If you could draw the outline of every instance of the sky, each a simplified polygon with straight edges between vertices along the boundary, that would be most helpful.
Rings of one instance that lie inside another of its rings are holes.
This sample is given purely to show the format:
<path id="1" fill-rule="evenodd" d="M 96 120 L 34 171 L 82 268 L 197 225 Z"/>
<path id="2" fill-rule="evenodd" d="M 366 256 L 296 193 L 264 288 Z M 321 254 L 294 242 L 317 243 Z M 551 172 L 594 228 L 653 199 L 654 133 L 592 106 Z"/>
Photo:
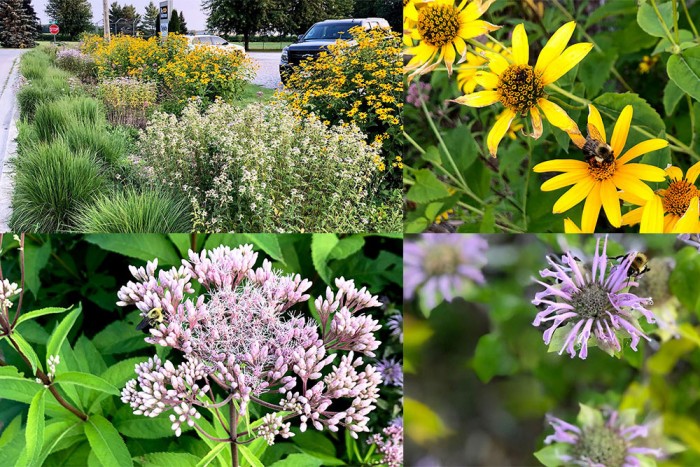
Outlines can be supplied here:
<path id="1" fill-rule="evenodd" d="M 200 0 L 173 0 L 173 8 L 179 12 L 183 12 L 188 29 L 201 30 L 206 29 L 206 16 L 202 9 Z M 43 25 L 48 23 L 49 19 L 45 12 L 47 0 L 32 0 L 35 9 Z M 143 15 L 146 7 L 150 0 L 117 0 L 120 5 L 134 5 L 138 13 Z M 92 22 L 96 22 L 102 19 L 102 0 L 88 0 L 92 4 L 93 18 Z M 160 0 L 153 0 L 154 4 L 158 7 Z M 116 0 L 108 0 L 110 4 Z"/>

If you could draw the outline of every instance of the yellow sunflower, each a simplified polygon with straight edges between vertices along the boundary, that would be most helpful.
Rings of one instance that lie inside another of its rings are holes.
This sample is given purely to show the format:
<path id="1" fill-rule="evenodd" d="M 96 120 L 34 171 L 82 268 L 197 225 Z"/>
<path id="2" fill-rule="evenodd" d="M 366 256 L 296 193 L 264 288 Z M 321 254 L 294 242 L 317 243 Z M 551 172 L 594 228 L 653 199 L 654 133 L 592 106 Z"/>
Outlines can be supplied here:
<path id="1" fill-rule="evenodd" d="M 407 23 L 414 22 L 415 26 L 407 31 L 411 42 L 418 41 L 418 45 L 407 47 L 406 54 L 414 56 L 405 67 L 405 72 L 412 72 L 409 76 L 409 80 L 420 74 L 429 73 L 443 61 L 450 75 L 457 55 L 463 61 L 467 51 L 467 45 L 465 40 L 476 37 L 501 28 L 479 19 L 495 0 L 463 0 L 456 6 L 453 0 L 433 0 L 428 2 L 415 3 L 415 10 L 407 9 L 404 13 Z"/>
<path id="2" fill-rule="evenodd" d="M 553 125 L 569 133 L 579 133 L 577 125 L 562 108 L 547 99 L 544 86 L 553 83 L 569 71 L 589 53 L 593 45 L 589 43 L 578 43 L 566 48 L 576 26 L 575 22 L 569 22 L 558 29 L 549 40 L 540 54 L 534 67 L 529 65 L 529 44 L 523 24 L 517 25 L 513 32 L 511 53 L 513 57 L 513 64 L 498 53 L 484 52 L 489 61 L 490 71 L 479 71 L 474 79 L 486 90 L 459 97 L 454 102 L 473 107 L 483 107 L 499 102 L 507 108 L 487 136 L 487 144 L 492 157 L 496 156 L 498 146 L 517 113 L 526 117 L 529 112 L 532 121 L 534 138 L 541 136 L 543 129 L 539 108 Z"/>
<path id="3" fill-rule="evenodd" d="M 457 74 L 457 82 L 460 90 L 465 94 L 473 93 L 478 83 L 475 78 L 479 68 L 483 66 L 487 63 L 487 59 L 483 55 L 467 52 L 465 61 L 458 66 L 456 70 Z M 494 52 L 503 55 L 506 60 L 511 60 L 510 52 L 506 49 L 502 50 L 501 46 L 497 44 L 489 42 L 484 45 Z"/>
<path id="4" fill-rule="evenodd" d="M 657 190 L 652 199 L 646 200 L 629 193 L 621 193 L 621 199 L 641 207 L 634 209 L 623 216 L 622 220 L 623 224 L 628 225 L 640 224 L 640 233 L 700 233 L 699 206 L 700 190 L 694 185 L 700 173 L 700 161 L 689 168 L 685 176 L 680 168 L 670 165 L 665 172 L 670 181 L 666 189 Z"/>
<path id="5" fill-rule="evenodd" d="M 662 139 L 651 139 L 638 144 L 623 153 L 633 115 L 633 108 L 629 105 L 623 109 L 615 125 L 609 147 L 607 143 L 605 128 L 598 110 L 589 104 L 588 126 L 589 138 L 592 134 L 600 138 L 599 143 L 606 145 L 610 160 L 598 161 L 595 156 L 584 160 L 562 159 L 542 162 L 532 169 L 536 172 L 564 172 L 542 183 L 542 191 L 550 191 L 573 185 L 553 206 L 553 213 L 557 214 L 567 211 L 586 199 L 581 222 L 581 230 L 585 233 L 593 233 L 602 205 L 609 222 L 616 228 L 621 226 L 622 220 L 618 189 L 641 200 L 651 199 L 654 195 L 652 189 L 641 180 L 659 182 L 665 180 L 665 172 L 660 168 L 646 164 L 629 162 L 642 155 L 668 146 L 668 142 Z M 582 150 L 588 140 L 579 134 L 569 134 L 574 143 Z"/>

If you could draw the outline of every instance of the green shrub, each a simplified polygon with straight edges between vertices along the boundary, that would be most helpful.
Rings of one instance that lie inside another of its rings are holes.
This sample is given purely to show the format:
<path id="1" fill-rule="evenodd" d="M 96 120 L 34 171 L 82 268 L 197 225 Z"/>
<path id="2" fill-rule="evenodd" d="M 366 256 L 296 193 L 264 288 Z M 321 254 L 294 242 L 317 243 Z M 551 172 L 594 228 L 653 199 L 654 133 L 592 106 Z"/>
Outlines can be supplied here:
<path id="1" fill-rule="evenodd" d="M 34 120 L 38 136 L 43 142 L 49 142 L 56 137 L 64 134 L 70 126 L 76 125 L 91 126 L 97 126 L 104 125 L 104 115 L 100 104 L 97 100 L 86 97 L 71 97 L 41 104 L 35 111 Z"/>
<path id="2" fill-rule="evenodd" d="M 68 126 L 63 134 L 63 137 L 73 151 L 85 151 L 95 155 L 99 159 L 111 165 L 117 164 L 126 152 L 127 142 L 122 134 L 109 132 L 104 126 L 97 127 L 92 125 L 85 125 L 75 121 Z"/>
<path id="3" fill-rule="evenodd" d="M 72 219 L 75 215 L 79 206 L 86 206 L 98 195 L 109 187 L 103 168 L 93 155 L 83 151 L 73 152 L 66 142 L 59 139 L 50 144 L 39 144 L 21 153 L 16 159 L 15 190 L 12 203 L 13 211 L 10 221 L 11 229 L 15 231 L 29 231 L 44 232 L 67 231 L 73 230 Z"/>
<path id="4" fill-rule="evenodd" d="M 93 202 L 81 208 L 75 218 L 76 229 L 81 232 L 122 233 L 186 232 L 192 230 L 191 217 L 189 211 L 189 202 L 181 196 L 177 199 L 162 191 L 148 191 L 138 192 L 132 188 L 125 191 L 100 196 Z"/>

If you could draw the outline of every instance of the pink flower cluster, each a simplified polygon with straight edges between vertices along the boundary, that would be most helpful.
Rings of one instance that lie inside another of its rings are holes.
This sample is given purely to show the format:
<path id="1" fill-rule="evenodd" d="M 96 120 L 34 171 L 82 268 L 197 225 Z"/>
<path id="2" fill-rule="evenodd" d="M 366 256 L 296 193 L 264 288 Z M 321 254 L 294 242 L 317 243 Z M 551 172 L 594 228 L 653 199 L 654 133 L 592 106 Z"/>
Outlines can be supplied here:
<path id="1" fill-rule="evenodd" d="M 397 418 L 386 428 L 383 429 L 382 434 L 374 434 L 367 442 L 376 445 L 378 451 L 383 457 L 381 463 L 390 467 L 399 467 L 403 465 L 403 422 L 402 418 Z"/>
<path id="2" fill-rule="evenodd" d="M 309 300 L 311 282 L 296 275 L 286 275 L 274 270 L 267 259 L 260 267 L 254 268 L 258 255 L 249 244 L 233 249 L 223 246 L 197 254 L 191 251 L 180 267 L 157 271 L 157 261 L 147 263 L 145 268 L 129 267 L 136 281 L 131 281 L 119 291 L 119 306 L 135 305 L 145 318 L 153 309 L 162 310 L 162 322 L 154 321 L 147 341 L 179 350 L 186 361 L 177 367 L 167 361 L 163 363 L 156 357 L 136 367 L 137 378 L 128 382 L 122 393 L 122 401 L 131 405 L 135 413 L 153 417 L 172 409 L 173 430 L 179 435 L 182 422 L 194 427 L 199 416 L 197 407 L 208 407 L 205 397 L 214 383 L 240 404 L 240 412 L 245 413 L 249 403 L 257 403 L 273 410 L 256 433 L 272 444 L 276 435 L 290 437 L 288 418 L 276 413 L 284 411 L 300 417 L 303 432 L 309 423 L 319 430 L 326 428 L 334 432 L 344 425 L 355 438 L 358 432 L 368 431 L 369 413 L 375 409 L 382 379 L 375 367 L 364 363 L 360 354 L 373 358 L 380 343 L 373 335 L 382 326 L 368 315 L 357 313 L 362 309 L 381 306 L 379 300 L 364 288 L 358 290 L 352 280 L 336 279 L 337 292 L 327 289 L 325 296 L 314 300 L 321 323 L 290 313 L 292 306 Z M 259 398 L 266 393 L 280 393 L 279 405 L 264 401 Z M 202 293 L 195 293 L 194 280 L 203 286 Z"/>

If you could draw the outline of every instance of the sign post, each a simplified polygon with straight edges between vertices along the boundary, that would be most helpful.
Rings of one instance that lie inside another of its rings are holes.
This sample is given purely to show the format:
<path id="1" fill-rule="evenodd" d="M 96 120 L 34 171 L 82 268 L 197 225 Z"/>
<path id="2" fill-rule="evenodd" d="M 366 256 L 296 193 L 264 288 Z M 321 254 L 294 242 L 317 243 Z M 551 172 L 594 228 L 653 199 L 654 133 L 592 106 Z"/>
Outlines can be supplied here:
<path id="1" fill-rule="evenodd" d="M 59 32 L 60 30 L 58 25 L 56 24 L 51 24 L 49 27 L 49 31 L 53 36 L 53 40 L 55 45 L 56 40 L 56 36 Z"/>
<path id="2" fill-rule="evenodd" d="M 168 26 L 170 14 L 170 2 L 166 0 L 160 2 L 160 25 L 161 39 L 164 40 L 167 38 L 168 32 Z"/>

